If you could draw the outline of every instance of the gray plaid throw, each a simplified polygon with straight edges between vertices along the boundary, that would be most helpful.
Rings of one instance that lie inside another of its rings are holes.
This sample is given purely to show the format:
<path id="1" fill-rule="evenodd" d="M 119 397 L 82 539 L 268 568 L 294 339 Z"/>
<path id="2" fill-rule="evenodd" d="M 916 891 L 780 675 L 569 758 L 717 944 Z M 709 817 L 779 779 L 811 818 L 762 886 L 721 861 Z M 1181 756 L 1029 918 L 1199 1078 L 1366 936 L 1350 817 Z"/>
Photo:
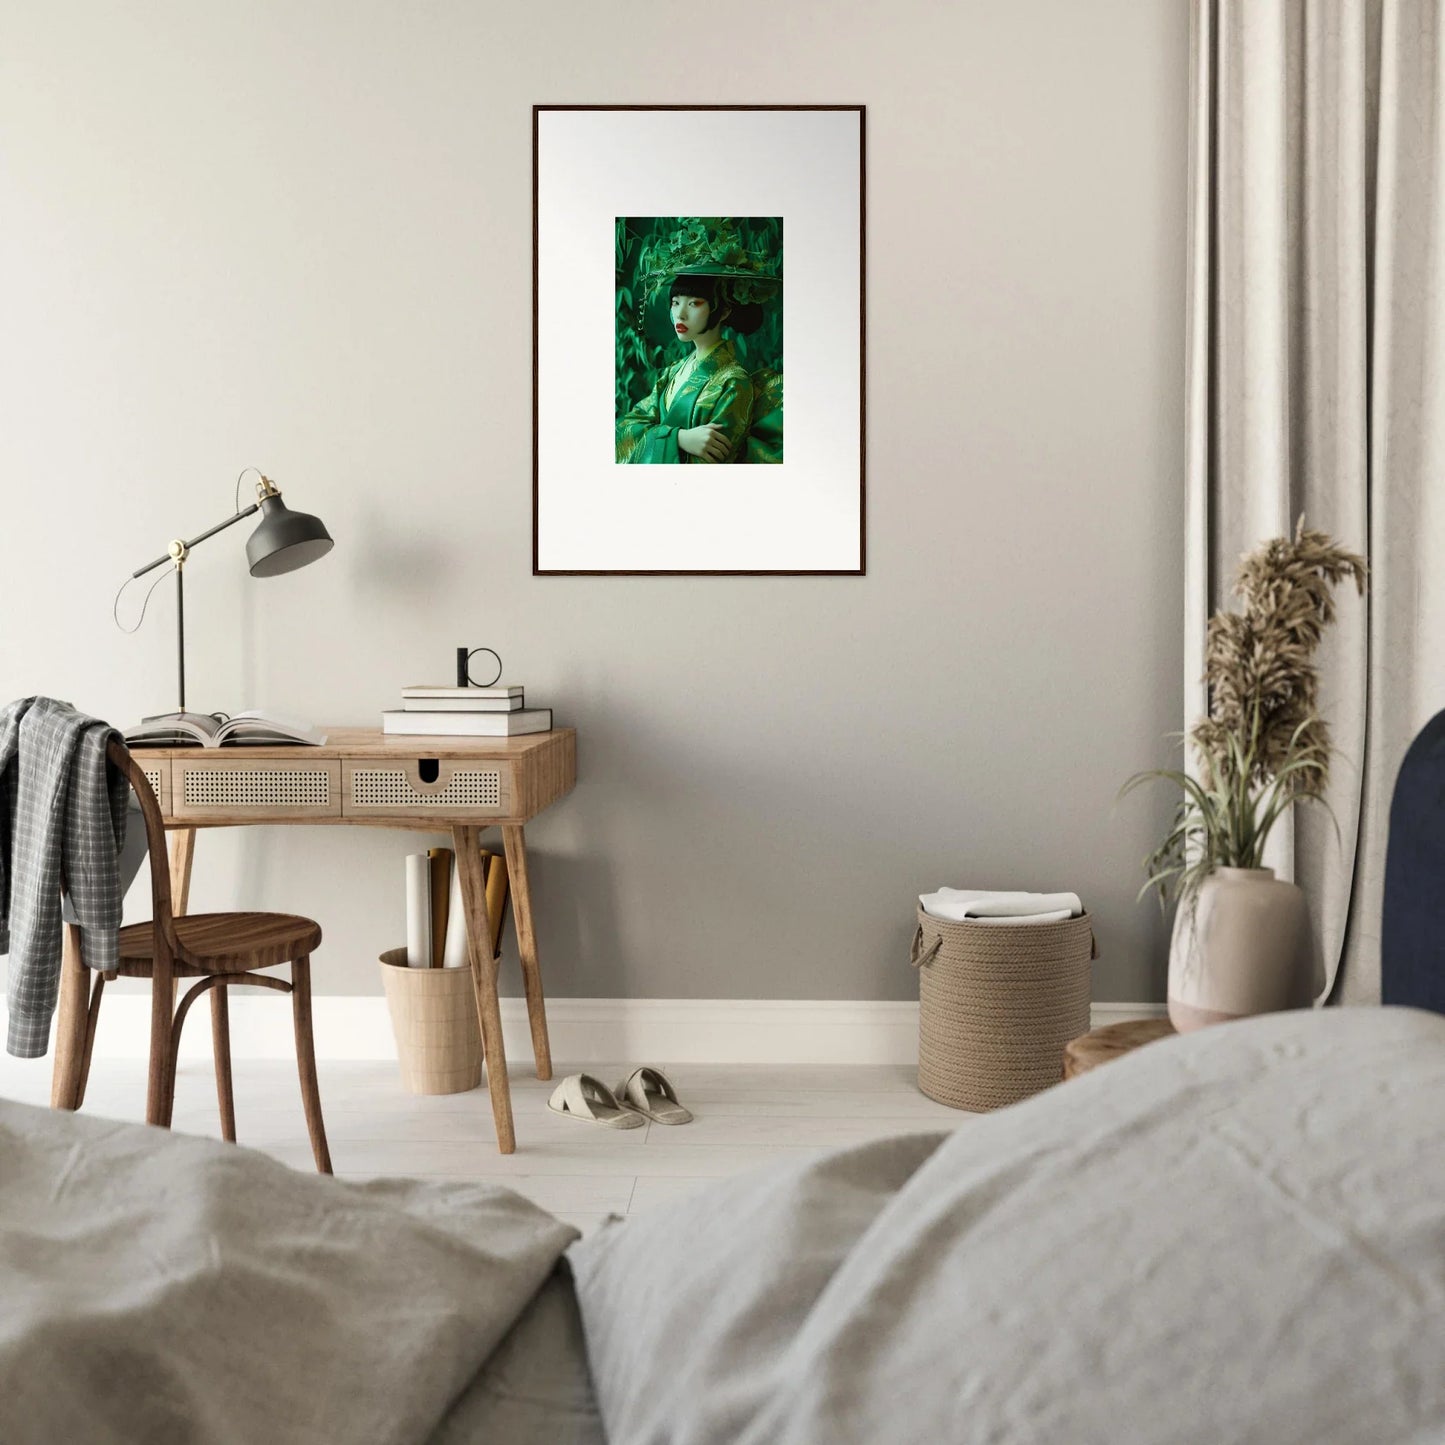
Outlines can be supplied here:
<path id="1" fill-rule="evenodd" d="M 87 963 L 100 970 L 115 967 L 122 898 L 117 858 L 126 830 L 128 784 L 123 776 L 107 766 L 106 746 L 115 729 L 50 698 L 29 698 L 0 709 L 0 951 L 9 951 L 7 1052 L 16 1057 L 40 1057 L 46 1052 L 58 992 L 61 958 L 61 869 L 82 933 L 82 949 Z"/>

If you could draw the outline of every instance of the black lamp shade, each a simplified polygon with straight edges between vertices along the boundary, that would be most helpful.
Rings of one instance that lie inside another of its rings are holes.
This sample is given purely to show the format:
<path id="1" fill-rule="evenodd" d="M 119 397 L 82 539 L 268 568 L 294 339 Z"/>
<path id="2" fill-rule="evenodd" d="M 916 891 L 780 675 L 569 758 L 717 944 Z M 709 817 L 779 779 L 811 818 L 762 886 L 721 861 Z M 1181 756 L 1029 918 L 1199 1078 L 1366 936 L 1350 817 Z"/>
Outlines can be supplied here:
<path id="1" fill-rule="evenodd" d="M 293 511 L 286 506 L 279 495 L 271 495 L 261 501 L 262 520 L 248 540 L 246 546 L 250 574 L 256 577 L 280 575 L 300 568 L 320 558 L 332 549 L 334 543 L 321 520 L 314 515 Z"/>

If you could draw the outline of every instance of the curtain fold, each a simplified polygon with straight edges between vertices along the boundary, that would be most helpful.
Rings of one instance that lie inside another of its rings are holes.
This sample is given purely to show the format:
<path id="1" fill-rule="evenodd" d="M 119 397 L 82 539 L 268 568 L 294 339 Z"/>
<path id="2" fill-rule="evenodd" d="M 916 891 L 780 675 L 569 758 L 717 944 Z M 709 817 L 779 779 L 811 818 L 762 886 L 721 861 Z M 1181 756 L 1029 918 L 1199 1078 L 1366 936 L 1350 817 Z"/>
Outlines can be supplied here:
<path id="1" fill-rule="evenodd" d="M 1290 531 L 1299 515 L 1369 557 L 1370 597 L 1339 594 L 1339 619 L 1320 649 L 1321 711 L 1335 734 L 1330 809 L 1302 808 L 1272 841 L 1269 862 L 1305 889 L 1315 928 L 1319 998 L 1351 1003 L 1378 1001 L 1380 909 L 1389 805 L 1394 778 L 1410 738 L 1445 701 L 1445 452 L 1441 434 L 1445 411 L 1445 67 L 1438 0 L 1192 0 L 1186 421 L 1185 726 L 1208 709 L 1202 677 L 1205 627 L 1213 609 L 1229 604 L 1238 558 L 1265 538 Z"/>

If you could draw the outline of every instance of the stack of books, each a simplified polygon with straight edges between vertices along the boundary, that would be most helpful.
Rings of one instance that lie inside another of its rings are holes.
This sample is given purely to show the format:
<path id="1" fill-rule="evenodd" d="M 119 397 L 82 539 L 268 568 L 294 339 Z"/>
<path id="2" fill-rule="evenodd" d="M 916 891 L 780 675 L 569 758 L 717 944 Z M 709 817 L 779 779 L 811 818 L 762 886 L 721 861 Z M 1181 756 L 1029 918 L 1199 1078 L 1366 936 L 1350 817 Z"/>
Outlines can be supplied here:
<path id="1" fill-rule="evenodd" d="M 553 725 L 551 708 L 526 708 L 522 686 L 443 686 L 415 685 L 402 689 L 402 709 L 383 711 L 383 733 L 393 735 L 509 737 L 550 731 Z"/>

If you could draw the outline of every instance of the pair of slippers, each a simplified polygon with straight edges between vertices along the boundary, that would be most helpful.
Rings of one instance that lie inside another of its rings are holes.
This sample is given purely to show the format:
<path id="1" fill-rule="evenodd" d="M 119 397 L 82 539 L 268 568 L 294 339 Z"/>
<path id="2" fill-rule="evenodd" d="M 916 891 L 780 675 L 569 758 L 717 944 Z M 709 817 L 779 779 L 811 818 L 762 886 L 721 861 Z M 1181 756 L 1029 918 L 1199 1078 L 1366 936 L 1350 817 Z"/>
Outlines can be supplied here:
<path id="1" fill-rule="evenodd" d="M 636 1068 L 613 1092 L 592 1075 L 578 1073 L 564 1078 L 549 1098 L 548 1109 L 562 1115 L 616 1129 L 638 1128 L 649 1120 L 660 1124 L 675 1125 L 689 1123 L 694 1116 L 678 1102 L 676 1090 L 660 1070 L 647 1066 Z"/>

